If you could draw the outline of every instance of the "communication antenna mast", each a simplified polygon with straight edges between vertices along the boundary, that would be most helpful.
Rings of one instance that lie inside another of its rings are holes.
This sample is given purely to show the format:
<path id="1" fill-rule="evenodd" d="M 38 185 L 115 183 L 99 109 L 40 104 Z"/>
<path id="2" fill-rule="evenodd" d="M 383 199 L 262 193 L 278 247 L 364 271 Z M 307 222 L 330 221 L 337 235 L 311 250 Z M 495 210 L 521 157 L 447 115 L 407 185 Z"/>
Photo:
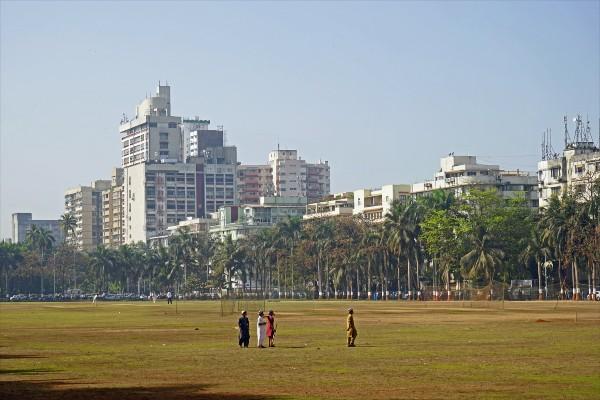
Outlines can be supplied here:
<path id="1" fill-rule="evenodd" d="M 590 122 L 589 119 L 589 115 L 587 115 L 586 118 L 586 127 L 584 131 L 584 138 L 586 142 L 592 142 L 593 144 L 593 138 L 591 132 Z"/>
<path id="2" fill-rule="evenodd" d="M 569 135 L 568 128 L 568 122 L 567 115 L 565 115 L 563 120 L 564 124 L 564 132 L 565 150 L 569 145 L 571 140 Z"/>

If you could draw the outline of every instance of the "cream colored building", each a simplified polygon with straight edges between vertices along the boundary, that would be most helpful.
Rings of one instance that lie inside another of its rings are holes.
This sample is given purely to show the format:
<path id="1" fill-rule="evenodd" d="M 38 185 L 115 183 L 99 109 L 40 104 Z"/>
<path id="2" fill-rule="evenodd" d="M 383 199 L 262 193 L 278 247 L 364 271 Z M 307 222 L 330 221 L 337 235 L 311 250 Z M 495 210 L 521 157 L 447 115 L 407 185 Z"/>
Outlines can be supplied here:
<path id="1" fill-rule="evenodd" d="M 135 116 L 132 120 L 128 120 L 125 116 L 121 122 L 120 127 L 122 146 L 122 166 L 127 167 L 148 161 L 161 162 L 183 162 L 183 137 L 181 128 L 182 118 L 171 115 L 170 86 L 158 84 L 156 95 L 145 99 L 137 106 Z"/>
<path id="2" fill-rule="evenodd" d="M 66 238 L 69 242 L 74 243 L 81 250 L 89 251 L 94 249 L 103 242 L 102 237 L 103 232 L 102 210 L 103 212 L 102 195 L 102 191 L 110 189 L 111 185 L 111 181 L 107 180 L 99 180 L 92 182 L 91 186 L 80 186 L 70 189 L 65 192 L 65 212 L 74 216 L 76 220 L 76 227 L 74 232 L 74 236 Z"/>
<path id="3" fill-rule="evenodd" d="M 495 189 L 505 198 L 513 198 L 517 196 L 524 196 L 530 207 L 538 207 L 537 177 L 527 172 L 501 170 L 498 165 L 479 164 L 475 156 L 456 156 L 452 154 L 440 159 L 440 169 L 434 176 L 433 180 L 412 184 L 411 193 L 417 197 L 425 195 L 435 190 L 452 191 L 457 197 L 467 193 L 470 189 L 475 188 L 482 190 Z"/>
<path id="4" fill-rule="evenodd" d="M 352 216 L 354 207 L 354 192 L 345 192 L 328 196 L 321 201 L 317 202 L 309 203 L 306 208 L 306 212 L 302 219 L 306 220 L 320 218 L 347 216 Z"/>
<path id="5" fill-rule="evenodd" d="M 188 163 L 141 163 L 124 169 L 125 223 L 125 243 L 146 242 L 149 238 L 166 234 L 167 228 L 187 219 L 196 217 L 196 181 L 197 165 Z"/>
<path id="6" fill-rule="evenodd" d="M 540 203 L 540 207 L 546 207 L 550 199 L 553 195 L 560 196 L 568 190 L 581 193 L 585 196 L 594 180 L 600 178 L 600 149 L 595 146 L 593 142 L 570 143 L 562 154 L 542 161 L 538 162 L 538 186 Z"/>
<path id="7" fill-rule="evenodd" d="M 257 203 L 261 196 L 294 197 L 305 197 L 309 203 L 318 201 L 330 194 L 330 167 L 328 162 L 308 163 L 299 157 L 297 150 L 278 149 L 270 152 L 268 157 L 269 165 L 239 165 L 238 170 L 238 199 L 240 204 Z"/>
<path id="8" fill-rule="evenodd" d="M 385 218 L 386 214 L 390 211 L 393 202 L 398 201 L 402 202 L 407 201 L 410 197 L 410 190 L 411 186 L 407 184 L 391 184 L 384 185 L 379 189 L 364 189 L 354 190 L 353 199 L 354 206 L 353 211 L 353 215 L 359 215 L 369 220 L 376 222 L 382 222 Z"/>
<path id="9" fill-rule="evenodd" d="M 125 198 L 123 194 L 124 189 L 123 180 L 123 168 L 114 168 L 112 174 L 111 187 L 102 192 L 103 206 L 103 245 L 110 247 L 117 247 L 125 243 L 124 228 L 124 210 Z"/>

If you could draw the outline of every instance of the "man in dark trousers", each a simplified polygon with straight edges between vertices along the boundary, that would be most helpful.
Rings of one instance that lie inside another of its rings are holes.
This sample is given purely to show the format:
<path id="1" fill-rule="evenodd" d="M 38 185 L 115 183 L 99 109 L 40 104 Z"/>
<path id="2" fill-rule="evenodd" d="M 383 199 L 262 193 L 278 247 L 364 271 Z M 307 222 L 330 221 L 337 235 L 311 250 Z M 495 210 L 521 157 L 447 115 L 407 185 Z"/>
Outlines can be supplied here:
<path id="1" fill-rule="evenodd" d="M 355 347 L 355 346 L 354 342 L 357 335 L 357 331 L 355 326 L 354 324 L 353 313 L 353 309 L 349 307 L 348 311 L 347 322 L 347 346 L 350 347 Z"/>
<path id="2" fill-rule="evenodd" d="M 249 325 L 249 321 L 247 317 L 247 311 L 243 310 L 241 316 L 238 321 L 239 329 L 239 343 L 240 349 L 242 347 L 248 348 L 250 337 Z"/>

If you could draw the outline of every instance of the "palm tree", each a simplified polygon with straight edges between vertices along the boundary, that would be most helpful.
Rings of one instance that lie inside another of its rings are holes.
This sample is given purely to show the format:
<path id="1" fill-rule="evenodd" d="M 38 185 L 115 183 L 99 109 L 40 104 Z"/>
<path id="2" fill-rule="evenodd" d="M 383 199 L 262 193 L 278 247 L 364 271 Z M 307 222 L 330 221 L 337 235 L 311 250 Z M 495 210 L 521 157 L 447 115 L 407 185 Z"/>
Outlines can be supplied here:
<path id="1" fill-rule="evenodd" d="M 112 274 L 115 266 L 115 254 L 109 249 L 101 245 L 93 251 L 90 254 L 89 266 L 95 278 L 94 283 L 96 292 L 103 291 L 108 293 L 108 276 Z"/>
<path id="2" fill-rule="evenodd" d="M 276 225 L 277 233 L 286 246 L 290 248 L 289 256 L 288 261 L 291 265 L 291 294 L 292 300 L 294 297 L 294 264 L 292 259 L 294 251 L 294 245 L 299 239 L 301 231 L 301 219 L 297 217 L 289 217 Z M 286 295 L 287 298 L 287 292 Z"/>
<path id="3" fill-rule="evenodd" d="M 9 293 L 8 279 L 10 270 L 15 268 L 23 259 L 22 248 L 19 244 L 15 244 L 3 241 L 0 244 L 0 266 L 4 269 L 5 275 L 5 295 L 8 295 Z"/>
<path id="4" fill-rule="evenodd" d="M 561 278 L 562 262 L 566 253 L 568 232 L 567 229 L 567 220 L 561 203 L 561 199 L 557 196 L 552 196 L 549 201 L 548 205 L 544 210 L 540 221 L 543 228 L 541 237 L 546 246 L 552 249 L 555 257 L 558 261 L 559 265 L 557 270 L 560 289 L 559 299 L 563 299 L 565 294 L 565 281 Z"/>
<path id="5" fill-rule="evenodd" d="M 529 237 L 524 239 L 525 243 L 525 247 L 520 256 L 521 261 L 526 265 L 531 261 L 535 261 L 537 266 L 538 286 L 538 299 L 543 301 L 542 279 L 542 275 L 541 271 L 543 262 L 549 257 L 550 253 L 549 249 L 544 246 L 541 237 L 541 231 L 539 226 L 534 224 L 532 227 Z"/>
<path id="6" fill-rule="evenodd" d="M 51 250 L 55 240 L 53 236 L 50 231 L 42 227 L 39 227 L 33 224 L 30 229 L 26 235 L 26 239 L 35 250 L 38 251 L 40 262 L 41 291 L 41 295 L 45 294 L 44 293 L 44 282 L 43 278 L 44 272 L 44 263 L 46 254 Z"/>
<path id="7" fill-rule="evenodd" d="M 397 255 L 399 263 L 403 257 L 407 263 L 407 278 L 408 298 L 412 299 L 411 261 L 417 259 L 418 250 L 417 237 L 418 233 L 417 212 L 417 207 L 416 203 L 412 201 L 405 203 L 395 201 L 392 205 L 390 211 L 385 215 L 384 228 L 388 234 L 390 247 Z M 400 292 L 400 272 L 398 264 L 398 292 Z"/>
<path id="8" fill-rule="evenodd" d="M 504 253 L 500 248 L 495 245 L 493 238 L 489 233 L 486 227 L 480 226 L 475 229 L 470 238 L 472 250 L 463 256 L 460 261 L 461 265 L 468 273 L 471 278 L 476 278 L 482 275 L 488 280 L 490 287 L 490 295 L 489 299 L 491 300 L 493 295 L 493 281 L 496 270 L 501 265 Z"/>
<path id="9" fill-rule="evenodd" d="M 69 235 L 74 238 L 76 226 L 77 226 L 77 219 L 72 213 L 66 213 L 61 216 L 59 220 L 59 224 L 63 232 L 63 243 L 66 243 Z"/>

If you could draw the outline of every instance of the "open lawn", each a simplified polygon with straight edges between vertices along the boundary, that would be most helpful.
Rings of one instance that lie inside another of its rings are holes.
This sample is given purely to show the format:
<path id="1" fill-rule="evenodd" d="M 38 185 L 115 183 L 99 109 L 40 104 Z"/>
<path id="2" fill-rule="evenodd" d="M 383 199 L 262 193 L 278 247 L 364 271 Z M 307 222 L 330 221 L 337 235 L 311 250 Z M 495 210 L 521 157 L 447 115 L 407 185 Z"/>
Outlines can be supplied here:
<path id="1" fill-rule="evenodd" d="M 434 303 L 330 301 L 314 302 L 273 302 L 266 306 L 275 310 L 278 324 L 277 348 L 241 349 L 237 346 L 237 315 L 221 317 L 220 302 L 179 302 L 177 310 L 163 301 L 154 305 L 150 302 L 120 303 L 103 302 L 95 306 L 89 303 L 0 303 L 0 399 L 137 399 L 160 400 L 183 399 L 294 399 L 323 398 L 354 399 L 425 398 L 462 399 L 467 398 L 600 399 L 600 304 L 563 302 L 438 302 Z M 354 307 L 358 333 L 357 348 L 345 348 L 346 307 Z M 255 346 L 255 310 L 251 310 L 251 346 Z"/>

